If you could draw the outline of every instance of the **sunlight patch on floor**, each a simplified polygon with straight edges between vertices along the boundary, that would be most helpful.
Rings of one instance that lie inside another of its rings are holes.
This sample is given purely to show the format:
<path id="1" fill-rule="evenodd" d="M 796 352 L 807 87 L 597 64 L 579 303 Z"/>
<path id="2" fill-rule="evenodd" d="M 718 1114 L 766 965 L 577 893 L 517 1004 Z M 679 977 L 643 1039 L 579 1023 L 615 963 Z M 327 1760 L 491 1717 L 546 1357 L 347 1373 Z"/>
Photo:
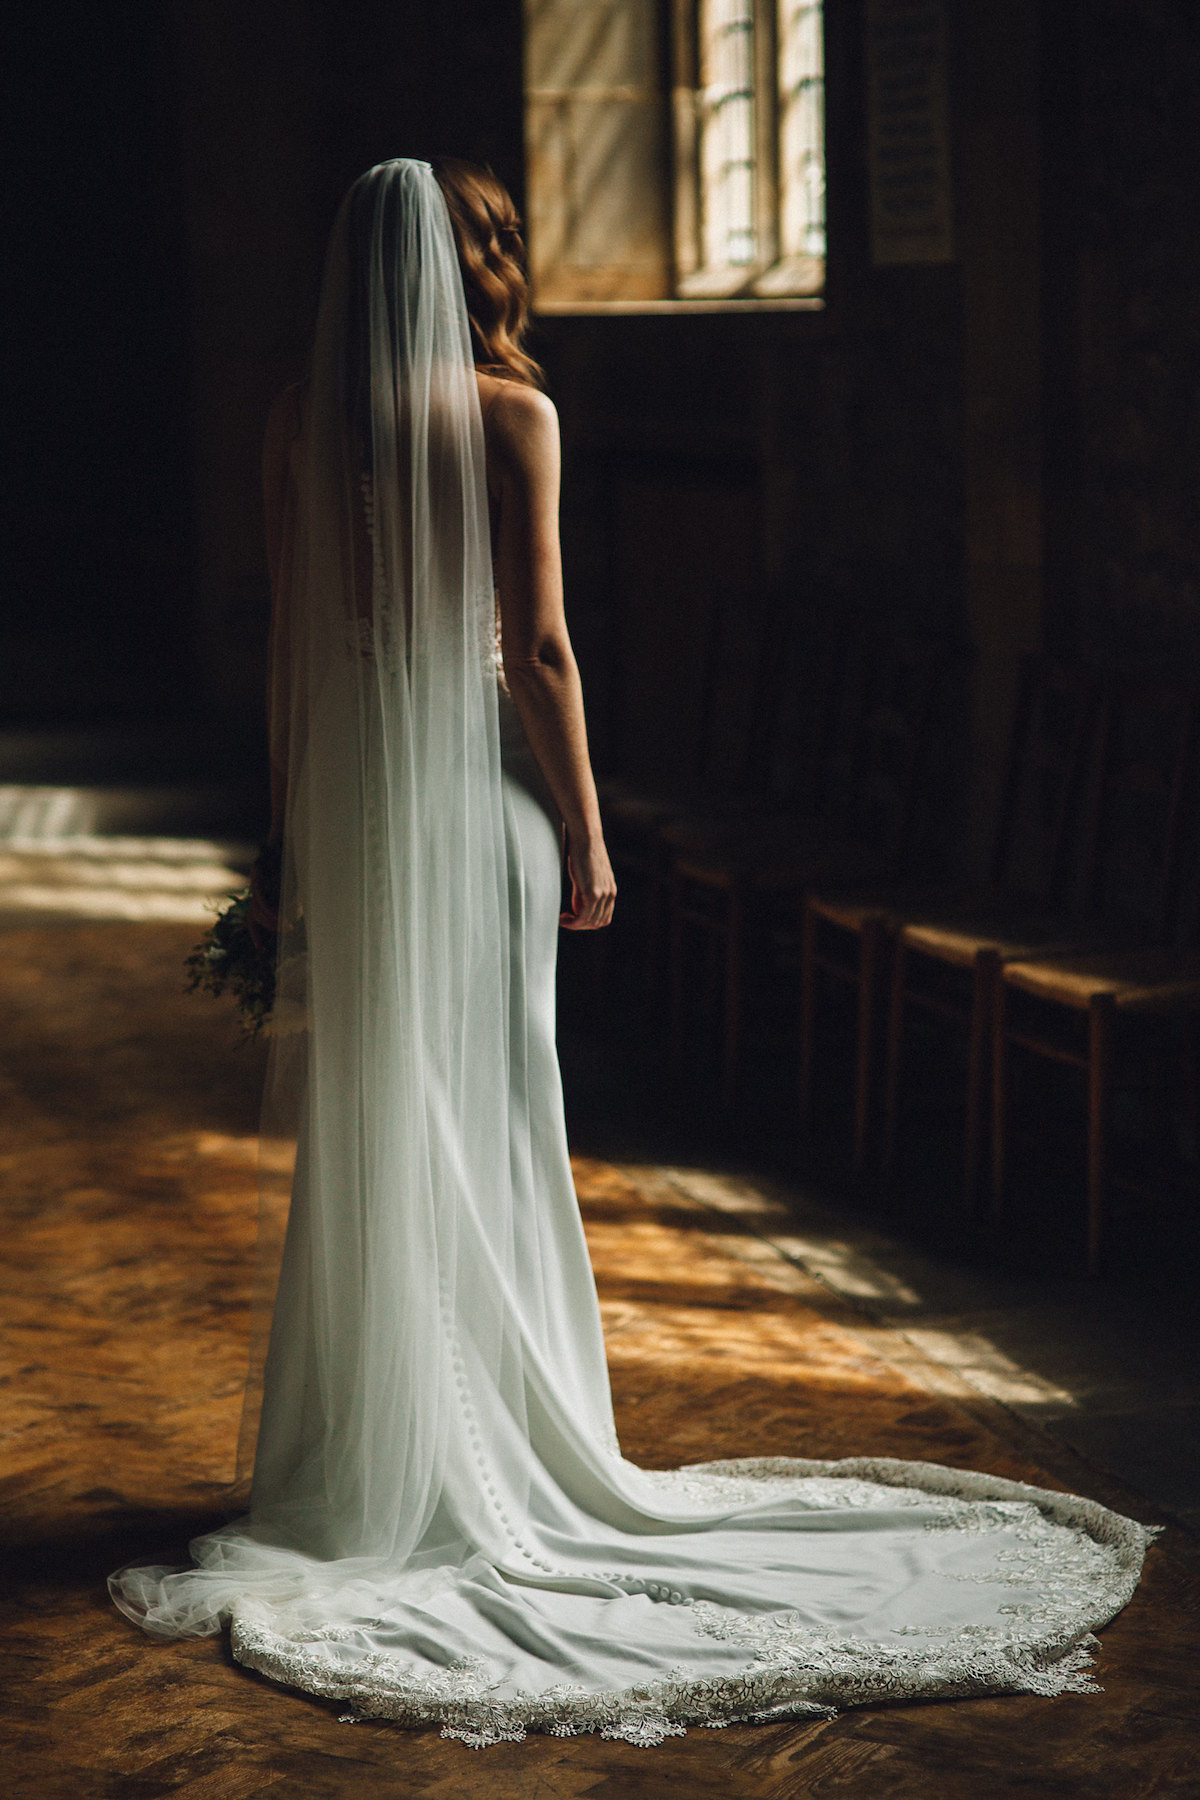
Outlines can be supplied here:
<path id="1" fill-rule="evenodd" d="M 908 1326 L 903 1334 L 932 1360 L 952 1367 L 978 1391 L 1005 1404 L 1028 1406 L 1052 1406 L 1059 1410 L 1076 1406 L 1077 1398 L 1071 1391 L 1044 1378 L 1007 1355 L 984 1334 L 970 1329 L 933 1329 Z"/>
<path id="2" fill-rule="evenodd" d="M 0 916 L 15 922 L 30 922 L 38 916 L 66 919 L 189 922 L 207 924 L 227 898 L 245 885 L 245 874 L 236 865 L 245 861 L 245 846 L 203 839 L 115 837 L 67 835 L 56 837 L 11 836 L 0 842 Z"/>
<path id="3" fill-rule="evenodd" d="M 797 1234 L 793 1217 L 779 1199 L 747 1182 L 706 1170 L 673 1168 L 659 1172 L 681 1192 L 711 1209 L 737 1219 L 768 1251 L 853 1303 L 885 1315 L 889 1327 L 929 1360 L 949 1370 L 981 1394 L 1006 1405 L 1071 1410 L 1079 1404 L 1076 1394 L 1010 1356 L 985 1334 L 966 1323 L 930 1322 L 928 1298 L 904 1278 L 881 1264 L 866 1247 L 817 1230 Z"/>

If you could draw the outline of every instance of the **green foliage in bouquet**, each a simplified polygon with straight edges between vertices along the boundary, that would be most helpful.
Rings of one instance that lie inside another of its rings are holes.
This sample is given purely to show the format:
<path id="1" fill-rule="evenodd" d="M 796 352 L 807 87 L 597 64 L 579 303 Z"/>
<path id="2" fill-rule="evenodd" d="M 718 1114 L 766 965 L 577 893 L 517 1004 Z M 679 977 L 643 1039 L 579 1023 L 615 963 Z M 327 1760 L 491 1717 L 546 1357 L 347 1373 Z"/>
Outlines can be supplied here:
<path id="1" fill-rule="evenodd" d="M 185 960 L 188 992 L 205 991 L 217 997 L 231 991 L 240 1013 L 243 1039 L 254 1039 L 270 1021 L 275 1003 L 277 940 L 275 934 L 250 923 L 252 892 L 249 886 L 232 897 L 201 941 Z M 279 854 L 273 845 L 262 850 L 256 864 L 259 891 L 274 906 L 278 906 Z"/>

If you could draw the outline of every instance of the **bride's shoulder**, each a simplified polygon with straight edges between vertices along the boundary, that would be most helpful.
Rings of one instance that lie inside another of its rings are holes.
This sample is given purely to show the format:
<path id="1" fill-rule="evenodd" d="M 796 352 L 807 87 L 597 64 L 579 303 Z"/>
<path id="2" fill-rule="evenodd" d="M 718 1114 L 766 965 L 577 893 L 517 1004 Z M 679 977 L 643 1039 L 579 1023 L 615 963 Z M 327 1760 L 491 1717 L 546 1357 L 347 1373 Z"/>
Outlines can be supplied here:
<path id="1" fill-rule="evenodd" d="M 559 444 L 559 424 L 556 408 L 548 396 L 540 390 L 522 382 L 493 379 L 487 380 L 488 391 L 484 392 L 481 379 L 481 395 L 485 403 L 485 424 L 490 446 L 502 461 L 523 468 L 544 464 L 547 459 L 557 460 Z"/>

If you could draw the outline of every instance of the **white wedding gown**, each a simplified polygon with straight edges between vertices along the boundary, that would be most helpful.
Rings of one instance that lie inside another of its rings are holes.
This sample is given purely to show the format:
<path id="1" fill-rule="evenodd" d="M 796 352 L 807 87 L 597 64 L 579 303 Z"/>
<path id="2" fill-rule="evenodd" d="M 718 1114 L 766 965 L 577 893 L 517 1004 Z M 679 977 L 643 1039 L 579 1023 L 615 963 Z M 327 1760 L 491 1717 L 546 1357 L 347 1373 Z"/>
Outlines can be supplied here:
<path id="1" fill-rule="evenodd" d="M 691 1725 L 772 1720 L 872 1702 L 1008 1692 L 1088 1692 L 1093 1635 L 1134 1592 L 1150 1532 L 1092 1501 L 980 1474 L 887 1459 L 806 1462 L 785 1439 L 777 1457 L 647 1472 L 622 1459 L 616 1439 L 595 1288 L 571 1177 L 554 1036 L 554 990 L 560 886 L 560 824 L 511 699 L 483 678 L 478 744 L 458 719 L 444 762 L 431 749 L 446 708 L 421 709 L 418 678 L 429 658 L 405 664 L 377 616 L 366 632 L 314 657 L 307 742 L 321 753 L 293 766 L 291 830 L 307 916 L 311 1045 L 290 1218 L 271 1335 L 250 1515 L 192 1544 L 193 1568 L 125 1568 L 109 1583 L 117 1605 L 147 1630 L 169 1636 L 229 1629 L 235 1658 L 276 1681 L 343 1703 L 348 1715 L 433 1726 L 476 1747 L 539 1731 L 594 1732 L 648 1746 Z M 422 766 L 451 798 L 437 813 L 372 772 L 404 767 L 387 736 L 399 716 L 423 723 Z M 496 804 L 476 839 L 453 799 L 454 757 L 483 758 L 490 742 L 501 760 L 478 788 Z M 446 252 L 423 164 L 392 164 L 389 177 Z M 482 443 L 464 325 L 463 433 L 479 464 Z M 443 1032 L 434 1002 L 458 982 L 466 1035 Z M 460 895 L 482 857 L 474 928 Z M 472 533 L 486 540 L 486 495 L 475 483 Z M 440 886 L 438 859 L 447 837 L 457 845 Z"/>

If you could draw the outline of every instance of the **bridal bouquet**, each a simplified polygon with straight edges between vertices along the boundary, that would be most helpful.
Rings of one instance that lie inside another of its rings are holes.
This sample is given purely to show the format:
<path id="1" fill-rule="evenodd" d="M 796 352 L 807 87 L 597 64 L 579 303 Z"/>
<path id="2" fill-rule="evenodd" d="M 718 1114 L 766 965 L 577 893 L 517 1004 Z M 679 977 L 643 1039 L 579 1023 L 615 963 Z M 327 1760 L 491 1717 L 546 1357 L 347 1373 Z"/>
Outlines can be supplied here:
<path id="1" fill-rule="evenodd" d="M 217 916 L 207 934 L 186 959 L 187 992 L 206 991 L 217 997 L 230 990 L 240 1013 L 244 1039 L 252 1039 L 276 1026 L 277 935 L 252 918 L 253 888 L 249 886 L 233 896 Z M 279 903 L 280 859 L 278 846 L 266 845 L 260 853 L 255 866 L 257 886 L 262 898 L 274 909 Z"/>

